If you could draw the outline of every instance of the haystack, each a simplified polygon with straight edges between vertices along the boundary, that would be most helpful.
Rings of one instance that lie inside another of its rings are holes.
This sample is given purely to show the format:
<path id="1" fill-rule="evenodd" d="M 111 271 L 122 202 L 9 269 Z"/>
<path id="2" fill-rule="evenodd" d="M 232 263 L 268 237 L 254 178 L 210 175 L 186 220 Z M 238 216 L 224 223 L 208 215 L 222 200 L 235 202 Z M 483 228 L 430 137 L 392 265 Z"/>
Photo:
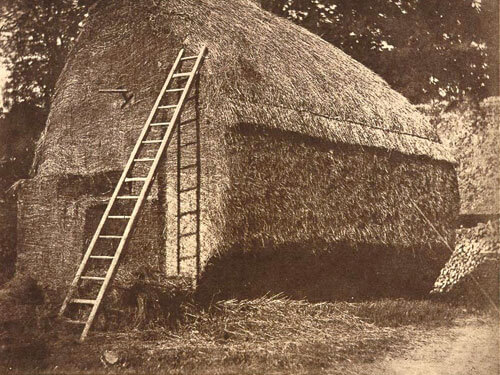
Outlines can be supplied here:
<path id="1" fill-rule="evenodd" d="M 171 144 L 125 258 L 117 274 L 116 285 L 126 285 L 139 277 L 197 277 L 206 290 L 251 294 L 280 289 L 297 296 L 307 295 L 306 285 L 314 287 L 320 297 L 337 293 L 343 296 L 370 294 L 370 287 L 384 292 L 429 289 L 449 254 L 429 222 L 451 243 L 458 206 L 457 184 L 453 160 L 426 119 L 373 72 L 318 37 L 284 19 L 271 15 L 249 0 L 224 0 L 130 1 L 100 2 L 93 10 L 60 77 L 45 133 L 38 147 L 34 178 L 25 182 L 19 194 L 19 232 L 18 269 L 36 276 L 49 289 L 65 288 L 71 280 L 112 189 L 180 47 L 195 55 L 204 43 L 209 52 L 201 70 L 195 97 L 183 114 L 182 132 L 183 143 L 200 136 L 200 240 L 177 243 L 176 142 Z M 122 97 L 98 93 L 98 89 L 123 87 L 134 96 L 124 107 Z M 189 164 L 198 158 L 196 147 L 182 150 L 182 163 Z M 197 179 L 195 170 L 184 170 L 181 177 L 187 186 Z M 194 194 L 180 202 L 186 211 L 198 204 Z M 189 231 L 194 223 L 182 220 L 182 231 Z M 192 256 L 196 251 L 201 255 L 199 265 Z M 227 291 L 229 280 L 235 290 Z"/>

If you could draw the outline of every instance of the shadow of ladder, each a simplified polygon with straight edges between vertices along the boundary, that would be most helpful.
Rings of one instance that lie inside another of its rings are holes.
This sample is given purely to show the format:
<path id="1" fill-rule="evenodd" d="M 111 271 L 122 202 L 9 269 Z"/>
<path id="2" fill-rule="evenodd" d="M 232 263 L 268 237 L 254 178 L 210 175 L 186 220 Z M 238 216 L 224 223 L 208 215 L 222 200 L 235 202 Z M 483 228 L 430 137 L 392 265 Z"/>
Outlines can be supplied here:
<path id="1" fill-rule="evenodd" d="M 176 186 L 177 202 L 177 208 L 176 259 L 177 275 L 190 277 L 196 286 L 200 273 L 200 228 L 201 168 L 199 94 L 199 76 L 197 76 L 193 88 L 191 97 L 187 99 L 186 105 L 191 109 L 184 112 L 192 115 L 187 119 L 181 118 L 178 125 L 176 137 L 177 145 L 177 182 Z"/>

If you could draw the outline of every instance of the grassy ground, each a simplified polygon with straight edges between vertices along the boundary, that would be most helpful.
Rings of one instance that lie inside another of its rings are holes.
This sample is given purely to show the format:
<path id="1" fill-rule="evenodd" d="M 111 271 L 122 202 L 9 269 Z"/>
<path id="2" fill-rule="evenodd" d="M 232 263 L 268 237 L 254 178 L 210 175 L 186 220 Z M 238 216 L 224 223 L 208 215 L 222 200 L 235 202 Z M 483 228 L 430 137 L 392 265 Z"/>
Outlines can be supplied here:
<path id="1" fill-rule="evenodd" d="M 82 345 L 76 341 L 77 336 L 51 323 L 44 327 L 35 341 L 0 355 L 0 373 L 80 374 L 149 373 L 190 374 L 322 373 L 348 373 L 357 366 L 373 362 L 389 354 L 399 353 L 409 348 L 415 338 L 433 328 L 450 327 L 462 318 L 485 313 L 472 312 L 443 302 L 427 300 L 415 301 L 389 299 L 370 302 L 350 303 L 345 302 L 327 303 L 313 303 L 289 300 L 278 296 L 247 301 L 222 301 L 205 310 L 199 310 L 192 306 L 185 309 L 184 320 L 174 329 L 153 326 L 121 332 L 93 332 Z"/>

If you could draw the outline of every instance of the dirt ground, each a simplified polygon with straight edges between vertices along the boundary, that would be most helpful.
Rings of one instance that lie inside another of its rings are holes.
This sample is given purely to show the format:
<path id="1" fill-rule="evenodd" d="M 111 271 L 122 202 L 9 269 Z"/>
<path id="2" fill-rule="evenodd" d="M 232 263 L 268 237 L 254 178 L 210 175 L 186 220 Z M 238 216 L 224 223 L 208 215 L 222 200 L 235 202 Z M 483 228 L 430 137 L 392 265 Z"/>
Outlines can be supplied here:
<path id="1" fill-rule="evenodd" d="M 386 358 L 364 367 L 358 372 L 362 374 L 385 375 L 491 375 L 500 374 L 499 359 L 499 326 L 494 324 L 483 322 L 477 319 L 469 319 L 461 322 L 458 326 L 450 328 L 438 328 L 421 337 L 416 337 L 414 343 L 415 347 L 401 356 L 390 355 Z"/>

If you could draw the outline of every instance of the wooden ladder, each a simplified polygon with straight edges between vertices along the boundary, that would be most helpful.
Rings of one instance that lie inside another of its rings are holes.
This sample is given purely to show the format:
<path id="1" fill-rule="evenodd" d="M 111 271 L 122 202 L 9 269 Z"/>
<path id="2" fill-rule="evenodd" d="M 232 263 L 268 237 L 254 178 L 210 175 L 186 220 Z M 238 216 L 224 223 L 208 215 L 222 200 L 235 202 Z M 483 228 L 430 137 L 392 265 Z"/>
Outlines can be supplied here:
<path id="1" fill-rule="evenodd" d="M 110 199 L 73 280 L 59 312 L 59 317 L 63 318 L 70 305 L 92 306 L 86 319 L 80 320 L 64 319 L 68 322 L 85 325 L 80 337 L 80 342 L 85 339 L 101 304 L 109 284 L 112 279 L 122 252 L 126 246 L 139 213 L 145 201 L 161 159 L 172 138 L 174 131 L 196 75 L 197 75 L 206 52 L 207 47 L 203 46 L 196 56 L 184 56 L 184 49 L 180 50 L 174 63 L 135 145 L 131 153 L 127 163 Z M 97 297 L 93 298 L 74 297 L 81 288 L 82 281 L 99 284 Z M 126 224 L 122 233 L 103 234 L 102 231 L 106 224 L 110 221 L 120 221 Z M 124 200 L 128 202 L 135 202 L 131 213 L 118 215 L 111 214 L 117 203 Z M 123 195 L 122 189 L 126 183 L 138 183 L 143 184 L 138 195 Z M 105 274 L 97 275 L 89 275 L 85 273 L 91 264 L 98 262 L 104 264 Z M 131 176 L 134 166 L 139 163 L 149 165 L 147 176 L 135 177 Z M 141 150 L 145 147 L 157 147 L 154 157 L 139 157 Z M 149 139 L 153 129 L 165 129 L 163 135 L 154 139 Z M 99 246 L 112 246 L 113 252 L 105 255 L 99 254 Z M 184 62 L 192 65 L 189 71 L 185 72 L 180 71 Z M 166 117 L 171 117 L 165 121 L 157 121 L 157 118 Z M 172 95 L 177 102 L 173 104 L 165 104 L 172 100 Z M 108 241 L 114 241 L 110 243 L 104 244 Z"/>

